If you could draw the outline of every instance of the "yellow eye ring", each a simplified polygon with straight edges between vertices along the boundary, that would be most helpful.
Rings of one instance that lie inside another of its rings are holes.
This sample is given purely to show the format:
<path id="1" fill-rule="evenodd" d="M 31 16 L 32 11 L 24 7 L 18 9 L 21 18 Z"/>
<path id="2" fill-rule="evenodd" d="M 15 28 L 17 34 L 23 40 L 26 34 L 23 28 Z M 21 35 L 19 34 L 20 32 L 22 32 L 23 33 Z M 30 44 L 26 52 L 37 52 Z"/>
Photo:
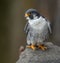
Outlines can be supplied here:
<path id="1" fill-rule="evenodd" d="M 27 17 L 31 14 L 25 14 L 25 17 Z"/>

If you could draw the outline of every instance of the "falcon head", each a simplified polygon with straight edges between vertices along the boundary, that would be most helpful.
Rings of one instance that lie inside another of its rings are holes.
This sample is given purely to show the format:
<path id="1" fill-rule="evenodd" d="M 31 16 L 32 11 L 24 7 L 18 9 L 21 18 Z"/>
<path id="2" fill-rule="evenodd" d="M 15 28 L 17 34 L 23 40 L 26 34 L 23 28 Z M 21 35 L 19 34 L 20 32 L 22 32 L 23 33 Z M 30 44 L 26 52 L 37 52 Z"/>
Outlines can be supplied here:
<path id="1" fill-rule="evenodd" d="M 39 18 L 40 16 L 40 15 L 37 11 L 36 9 L 29 9 L 25 12 L 25 16 L 27 20 L 34 20 Z"/>

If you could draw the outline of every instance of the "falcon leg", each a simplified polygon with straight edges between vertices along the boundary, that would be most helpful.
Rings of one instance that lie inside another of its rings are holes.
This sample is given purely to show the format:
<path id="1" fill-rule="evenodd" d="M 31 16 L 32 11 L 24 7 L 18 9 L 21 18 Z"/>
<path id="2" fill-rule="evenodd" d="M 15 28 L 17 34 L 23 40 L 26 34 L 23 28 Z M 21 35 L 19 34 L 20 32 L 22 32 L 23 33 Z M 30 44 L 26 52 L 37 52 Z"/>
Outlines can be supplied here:
<path id="1" fill-rule="evenodd" d="M 28 45 L 27 47 L 32 49 L 35 50 L 36 48 L 36 47 L 33 43 L 32 45 Z"/>
<path id="2" fill-rule="evenodd" d="M 44 51 L 45 50 L 48 48 L 43 44 L 39 45 L 38 44 L 38 48 Z"/>

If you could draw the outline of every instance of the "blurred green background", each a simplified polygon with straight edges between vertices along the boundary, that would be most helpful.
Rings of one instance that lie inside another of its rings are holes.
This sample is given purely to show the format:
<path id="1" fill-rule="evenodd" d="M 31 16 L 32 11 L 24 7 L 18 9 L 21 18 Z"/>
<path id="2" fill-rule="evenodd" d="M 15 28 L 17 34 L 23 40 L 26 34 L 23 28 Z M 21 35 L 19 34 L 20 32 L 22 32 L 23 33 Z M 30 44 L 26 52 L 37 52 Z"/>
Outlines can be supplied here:
<path id="1" fill-rule="evenodd" d="M 59 46 L 60 46 L 60 0 L 1 0 L 0 3 L 0 63 L 15 63 L 19 56 L 19 48 L 22 44 L 23 45 L 25 46 L 26 42 L 26 36 L 23 29 L 24 29 L 24 27 L 26 23 L 26 21 L 24 17 L 24 14 L 27 9 L 32 8 L 37 9 L 39 13 L 40 13 L 46 17 L 50 20 L 52 24 L 52 28 L 53 34 L 51 36 L 50 41 Z"/>

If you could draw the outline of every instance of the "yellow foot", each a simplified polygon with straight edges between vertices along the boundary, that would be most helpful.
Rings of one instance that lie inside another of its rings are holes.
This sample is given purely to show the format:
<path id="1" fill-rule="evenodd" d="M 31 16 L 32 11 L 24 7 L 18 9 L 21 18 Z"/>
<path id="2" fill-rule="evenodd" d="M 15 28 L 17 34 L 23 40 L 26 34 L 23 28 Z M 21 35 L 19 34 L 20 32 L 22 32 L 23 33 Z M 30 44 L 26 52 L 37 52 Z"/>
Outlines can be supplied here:
<path id="1" fill-rule="evenodd" d="M 40 45 L 37 47 L 44 51 L 48 49 L 47 48 L 46 46 L 42 44 L 43 45 Z"/>
<path id="2" fill-rule="evenodd" d="M 35 45 L 28 45 L 27 47 L 32 49 L 35 50 L 36 49 Z"/>

